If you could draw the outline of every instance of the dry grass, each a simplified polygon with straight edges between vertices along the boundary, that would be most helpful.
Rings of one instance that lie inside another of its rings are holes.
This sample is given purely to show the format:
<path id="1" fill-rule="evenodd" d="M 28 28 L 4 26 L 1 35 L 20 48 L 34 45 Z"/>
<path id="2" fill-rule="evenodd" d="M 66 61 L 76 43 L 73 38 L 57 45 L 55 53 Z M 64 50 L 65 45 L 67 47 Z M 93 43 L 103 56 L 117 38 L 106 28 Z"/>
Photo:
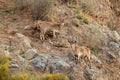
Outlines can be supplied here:
<path id="1" fill-rule="evenodd" d="M 46 15 L 50 15 L 52 13 L 55 0 L 13 0 L 15 4 L 15 6 L 18 10 L 19 9 L 29 8 L 31 12 L 32 16 L 34 20 L 41 19 L 43 19 Z"/>
<path id="2" fill-rule="evenodd" d="M 27 0 L 13 0 L 14 4 L 17 9 L 23 9 L 27 7 L 28 7 L 28 5 Z"/>
<path id="3" fill-rule="evenodd" d="M 89 13 L 93 11 L 94 11 L 95 7 L 96 9 L 98 5 L 97 0 L 80 0 L 80 5 L 84 12 Z"/>
<path id="4" fill-rule="evenodd" d="M 52 12 L 54 4 L 55 1 L 53 0 L 29 0 L 28 3 L 29 3 L 29 7 L 32 13 L 34 19 L 36 20 L 37 19 L 41 19 L 45 18 L 46 15 L 50 15 Z"/>

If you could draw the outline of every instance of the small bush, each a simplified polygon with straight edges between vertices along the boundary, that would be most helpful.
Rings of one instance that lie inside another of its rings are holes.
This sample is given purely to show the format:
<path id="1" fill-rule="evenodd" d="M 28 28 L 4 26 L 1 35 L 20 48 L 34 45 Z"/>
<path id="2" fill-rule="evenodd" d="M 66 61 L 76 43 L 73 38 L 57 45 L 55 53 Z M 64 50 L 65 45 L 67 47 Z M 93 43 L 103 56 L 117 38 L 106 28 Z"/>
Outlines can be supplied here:
<path id="1" fill-rule="evenodd" d="M 41 76 L 31 75 L 27 75 L 29 74 L 26 73 L 22 74 L 12 75 L 11 80 L 69 80 L 65 75 L 61 74 L 45 74 Z"/>
<path id="2" fill-rule="evenodd" d="M 53 7 L 55 0 L 28 0 L 29 7 L 30 9 L 34 20 L 39 19 L 45 19 L 43 18 L 47 15 L 51 15 L 53 10 Z"/>
<path id="3" fill-rule="evenodd" d="M 89 24 L 90 23 L 90 19 L 85 17 L 83 20 L 84 23 Z"/>
<path id="4" fill-rule="evenodd" d="M 40 76 L 36 75 L 29 75 L 28 80 L 40 80 Z"/>
<path id="5" fill-rule="evenodd" d="M 90 47 L 91 51 L 95 54 L 97 54 L 99 52 L 99 48 L 97 46 L 95 47 Z"/>
<path id="6" fill-rule="evenodd" d="M 62 2 L 63 3 L 68 4 L 66 5 L 70 8 L 75 8 L 76 4 L 78 4 L 78 0 L 61 0 Z"/>
<path id="7" fill-rule="evenodd" d="M 8 69 L 8 57 L 6 56 L 0 56 L 0 80 L 7 80 L 9 78 Z"/>
<path id="8" fill-rule="evenodd" d="M 67 2 L 67 6 L 70 8 L 74 7 L 73 6 L 73 5 L 72 1 L 68 1 L 70 2 Z"/>
<path id="9" fill-rule="evenodd" d="M 15 7 L 18 9 L 30 8 L 29 9 L 31 12 L 32 16 L 34 20 L 41 19 L 42 19 L 47 15 L 51 15 L 52 11 L 53 11 L 53 7 L 55 2 L 55 0 L 13 0 L 14 4 L 15 2 Z"/>
<path id="10" fill-rule="evenodd" d="M 48 74 L 41 76 L 40 80 L 69 80 L 65 75 L 61 74 Z"/>
<path id="11" fill-rule="evenodd" d="M 82 13 L 77 11 L 76 13 L 76 17 L 82 21 L 79 22 L 82 22 L 86 24 L 89 24 L 90 23 L 90 19 L 87 17 L 85 16 L 87 15 L 82 14 Z"/>

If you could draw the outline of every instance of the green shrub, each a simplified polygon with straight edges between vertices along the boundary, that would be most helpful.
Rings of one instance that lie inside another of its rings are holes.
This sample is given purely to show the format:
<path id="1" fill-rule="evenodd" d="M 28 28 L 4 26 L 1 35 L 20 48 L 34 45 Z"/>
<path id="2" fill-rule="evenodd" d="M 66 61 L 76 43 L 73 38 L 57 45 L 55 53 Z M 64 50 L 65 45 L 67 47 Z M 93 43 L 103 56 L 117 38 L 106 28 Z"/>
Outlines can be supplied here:
<path id="1" fill-rule="evenodd" d="M 11 80 L 70 80 L 64 75 L 59 73 L 55 74 L 45 74 L 41 76 L 31 75 L 27 75 L 29 74 L 26 73 L 22 74 L 12 75 Z"/>
<path id="2" fill-rule="evenodd" d="M 66 3 L 69 8 L 73 8 L 77 7 L 78 1 L 79 0 L 62 0 L 63 3 Z"/>
<path id="3" fill-rule="evenodd" d="M 77 10 L 75 14 L 77 18 L 81 20 L 81 22 L 88 24 L 91 22 L 89 18 L 87 17 L 85 17 L 87 16 L 82 13 L 78 11 Z"/>
<path id="4" fill-rule="evenodd" d="M 83 19 L 83 21 L 84 23 L 89 24 L 90 23 L 90 19 L 86 17 Z"/>
<path id="5" fill-rule="evenodd" d="M 23 74 L 21 73 L 22 74 L 12 75 L 12 80 L 28 80 L 28 74 L 26 73 Z"/>
<path id="6" fill-rule="evenodd" d="M 8 69 L 8 57 L 6 56 L 0 56 L 0 80 L 7 80 L 9 78 Z"/>
<path id="7" fill-rule="evenodd" d="M 95 54 L 99 53 L 99 48 L 97 47 L 90 47 L 91 51 Z"/>
<path id="8" fill-rule="evenodd" d="M 40 80 L 70 80 L 64 75 L 59 73 L 57 74 L 46 74 L 42 76 L 41 76 Z"/>
<path id="9" fill-rule="evenodd" d="M 36 75 L 29 75 L 28 80 L 40 80 L 40 76 Z"/>
<path id="10" fill-rule="evenodd" d="M 68 7 L 71 8 L 73 7 L 73 2 L 72 1 L 68 1 L 67 4 Z"/>

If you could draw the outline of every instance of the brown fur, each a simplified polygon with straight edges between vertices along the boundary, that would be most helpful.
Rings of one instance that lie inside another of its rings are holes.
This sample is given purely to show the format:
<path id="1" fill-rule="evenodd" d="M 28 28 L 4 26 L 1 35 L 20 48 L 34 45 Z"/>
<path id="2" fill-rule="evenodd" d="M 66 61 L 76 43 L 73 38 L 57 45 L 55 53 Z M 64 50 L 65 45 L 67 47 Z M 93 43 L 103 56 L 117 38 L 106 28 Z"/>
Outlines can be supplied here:
<path id="1" fill-rule="evenodd" d="M 87 57 L 90 63 L 91 63 L 90 57 L 91 53 L 89 48 L 84 46 L 79 46 L 75 44 L 73 44 L 72 47 L 72 49 L 76 51 L 76 54 L 79 61 L 80 57 L 85 56 Z"/>
<path id="2" fill-rule="evenodd" d="M 59 24 L 54 22 L 48 22 L 37 20 L 39 21 L 35 21 L 34 23 L 34 27 L 36 27 L 40 29 L 40 35 L 39 36 L 40 40 L 45 40 L 45 33 L 48 31 L 52 31 L 53 35 L 53 38 L 57 36 L 56 35 L 55 33 L 59 33 L 58 28 L 59 28 Z"/>

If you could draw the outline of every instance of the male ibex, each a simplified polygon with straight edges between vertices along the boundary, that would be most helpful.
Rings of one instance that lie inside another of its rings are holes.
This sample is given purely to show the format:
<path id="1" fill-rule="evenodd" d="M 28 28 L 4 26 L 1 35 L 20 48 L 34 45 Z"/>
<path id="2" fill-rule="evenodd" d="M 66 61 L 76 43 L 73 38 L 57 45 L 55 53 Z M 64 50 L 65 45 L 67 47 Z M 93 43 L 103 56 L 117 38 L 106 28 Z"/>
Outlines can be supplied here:
<path id="1" fill-rule="evenodd" d="M 80 46 L 75 44 L 72 44 L 72 49 L 76 51 L 77 58 L 79 61 L 80 57 L 85 56 L 87 57 L 90 63 L 91 63 L 90 57 L 91 53 L 89 48 L 84 46 Z"/>

